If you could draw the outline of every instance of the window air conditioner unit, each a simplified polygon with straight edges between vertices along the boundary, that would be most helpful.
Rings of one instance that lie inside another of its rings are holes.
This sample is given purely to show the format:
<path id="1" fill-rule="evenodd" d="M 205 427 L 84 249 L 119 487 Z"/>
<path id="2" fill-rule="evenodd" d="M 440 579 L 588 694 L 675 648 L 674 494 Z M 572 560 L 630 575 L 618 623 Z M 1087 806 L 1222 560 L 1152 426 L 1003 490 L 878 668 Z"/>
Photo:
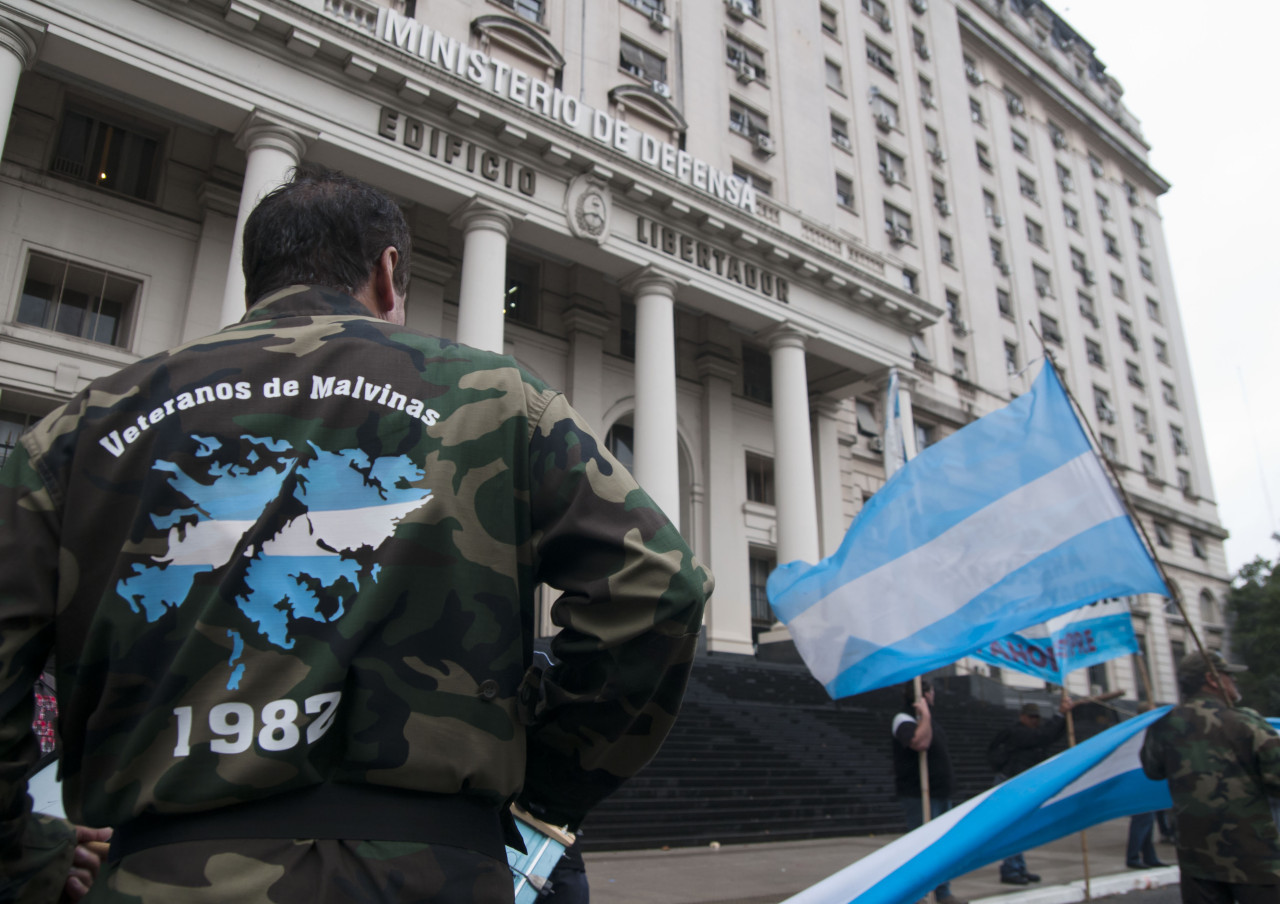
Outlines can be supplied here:
<path id="1" fill-rule="evenodd" d="M 884 449 L 883 440 L 880 436 L 874 436 L 869 439 L 868 444 L 869 449 L 873 452 L 882 453 Z"/>
<path id="2" fill-rule="evenodd" d="M 1061 187 L 1064 192 L 1070 192 L 1074 191 L 1074 186 L 1071 178 L 1065 176 L 1061 178 L 1060 183 Z"/>
<path id="3" fill-rule="evenodd" d="M 756 152 L 763 155 L 772 155 L 776 152 L 774 142 L 770 135 L 763 133 L 757 133 L 754 138 Z"/>
<path id="4" fill-rule="evenodd" d="M 900 226 L 889 226 L 886 230 L 892 243 L 896 245 L 905 244 L 908 240 L 908 236 L 905 229 Z"/>
<path id="5" fill-rule="evenodd" d="M 880 113 L 875 116 L 876 126 L 882 131 L 887 132 L 891 130 L 893 124 L 891 119 L 886 113 Z"/>
<path id="6" fill-rule="evenodd" d="M 967 321 L 958 319 L 952 321 L 951 324 L 956 335 L 962 337 L 968 335 L 969 331 L 969 326 Z"/>
<path id="7" fill-rule="evenodd" d="M 965 75 L 970 82 L 975 85 L 980 85 L 984 83 L 984 78 L 975 66 L 965 66 Z"/>
<path id="8" fill-rule="evenodd" d="M 660 10 L 655 9 L 650 12 L 650 25 L 655 31 L 664 32 L 670 30 L 672 23 L 671 18 Z"/>
<path id="9" fill-rule="evenodd" d="M 921 98 L 922 105 L 928 109 L 933 109 L 936 107 L 936 103 L 932 95 L 923 95 Z"/>
<path id="10" fill-rule="evenodd" d="M 737 80 L 743 84 L 749 84 L 757 78 L 757 73 L 755 67 L 750 63 L 743 60 L 737 64 Z"/>
<path id="11" fill-rule="evenodd" d="M 1093 270 L 1086 268 L 1081 271 L 1082 281 L 1087 285 L 1093 285 L 1095 281 Z"/>
<path id="12" fill-rule="evenodd" d="M 839 134 L 835 134 L 833 138 L 836 144 L 845 150 L 851 150 L 851 141 L 847 135 Z"/>
<path id="13" fill-rule="evenodd" d="M 1003 216 L 995 213 L 992 217 L 993 225 L 997 228 L 1001 228 L 1004 224 L 1004 220 Z"/>
<path id="14" fill-rule="evenodd" d="M 881 168 L 881 174 L 885 181 L 890 185 L 895 185 L 899 182 L 900 176 L 894 171 L 887 168 Z"/>
<path id="15" fill-rule="evenodd" d="M 935 163 L 940 165 L 946 161 L 947 156 L 943 148 L 937 147 L 930 152 L 932 158 Z"/>
<path id="16" fill-rule="evenodd" d="M 918 54 L 922 60 L 930 60 L 931 54 L 927 45 L 922 44 L 917 47 Z"/>
<path id="17" fill-rule="evenodd" d="M 927 0 L 912 0 L 911 5 L 913 10 L 918 14 L 922 14 L 927 11 L 928 7 Z"/>
<path id="18" fill-rule="evenodd" d="M 654 93 L 662 97 L 667 98 L 671 96 L 670 88 L 666 82 L 654 80 L 651 87 Z"/>
<path id="19" fill-rule="evenodd" d="M 1040 297 L 1049 297 L 1051 293 L 1050 286 L 1046 283 L 1039 283 L 1036 287 L 1036 291 Z"/>
<path id="20" fill-rule="evenodd" d="M 1098 414 L 1100 421 L 1109 424 L 1115 424 L 1115 415 L 1113 411 L 1104 408 L 1104 409 L 1099 410 Z"/>
<path id="21" fill-rule="evenodd" d="M 952 264 L 954 261 L 954 252 L 945 252 L 941 255 L 941 259 L 944 264 Z"/>
<path id="22" fill-rule="evenodd" d="M 738 21 L 742 21 L 746 16 L 746 10 L 744 0 L 725 0 L 726 5 L 726 9 L 730 17 Z"/>
<path id="23" fill-rule="evenodd" d="M 892 21 L 889 15 L 885 13 L 879 20 L 879 24 L 882 30 L 889 33 L 892 29 Z"/>
<path id="24" fill-rule="evenodd" d="M 1025 112 L 1025 108 L 1021 100 L 1014 98 L 1009 98 L 1008 103 L 1009 112 L 1013 115 L 1018 116 L 1022 116 Z"/>
<path id="25" fill-rule="evenodd" d="M 937 201 L 937 208 L 941 216 L 946 217 L 950 215 L 950 208 L 949 203 L 946 199 L 939 198 Z"/>
<path id="26" fill-rule="evenodd" d="M 1149 444 L 1153 444 L 1157 441 L 1154 432 L 1148 432 L 1144 435 L 1146 439 Z"/>
<path id="27" fill-rule="evenodd" d="M 969 378 L 967 370 L 965 367 L 956 367 L 953 372 L 955 379 L 966 382 L 968 382 Z"/>
<path id="28" fill-rule="evenodd" d="M 1002 275 L 1006 276 L 1006 277 L 1010 275 L 1011 270 L 1010 265 L 1006 262 L 1002 261 L 998 263 L 998 267 Z"/>

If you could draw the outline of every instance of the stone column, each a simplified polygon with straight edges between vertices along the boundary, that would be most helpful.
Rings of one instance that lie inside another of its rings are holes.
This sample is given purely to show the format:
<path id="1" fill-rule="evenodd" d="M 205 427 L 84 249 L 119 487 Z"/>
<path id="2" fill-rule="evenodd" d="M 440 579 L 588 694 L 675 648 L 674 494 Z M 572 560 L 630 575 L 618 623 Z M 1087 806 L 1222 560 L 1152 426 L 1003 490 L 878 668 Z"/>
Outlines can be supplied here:
<path id="1" fill-rule="evenodd" d="M 603 411 L 602 391 L 603 341 L 611 325 L 611 319 L 600 311 L 578 305 L 567 309 L 561 317 L 569 337 L 570 346 L 566 385 L 566 392 L 571 403 L 595 430 L 600 428 Z"/>
<path id="2" fill-rule="evenodd" d="M 237 134 L 236 145 L 246 151 L 246 166 L 237 215 L 223 298 L 221 325 L 238 322 L 246 311 L 245 284 L 241 263 L 244 224 L 249 215 L 262 197 L 287 180 L 293 167 L 297 166 L 305 151 L 309 140 L 313 140 L 318 136 L 304 134 L 303 130 L 259 111 L 254 111 Z"/>
<path id="3" fill-rule="evenodd" d="M 428 254 L 415 252 L 412 260 L 410 285 L 406 307 L 406 326 L 434 336 L 443 336 L 444 287 L 454 276 L 457 268 L 448 261 Z"/>
<path id="4" fill-rule="evenodd" d="M 840 417 L 844 404 L 842 400 L 820 395 L 814 399 L 811 406 L 815 414 L 814 434 L 817 468 L 817 502 L 821 541 L 821 557 L 829 556 L 837 551 L 846 531 L 843 506 L 844 500 L 839 433 Z"/>
<path id="5" fill-rule="evenodd" d="M 730 652 L 750 655 L 754 652 L 750 598 L 748 545 L 742 529 L 741 490 L 736 480 L 739 470 L 731 464 L 735 457 L 743 454 L 735 440 L 733 417 L 733 387 L 739 371 L 739 365 L 725 355 L 703 350 L 696 361 L 702 383 L 703 469 L 706 476 L 709 529 L 705 538 L 706 560 L 716 577 L 718 587 L 709 604 L 705 617 L 707 645 L 713 652 Z"/>
<path id="6" fill-rule="evenodd" d="M 504 350 L 505 280 L 508 239 L 516 216 L 473 199 L 454 214 L 450 221 L 464 231 L 464 246 L 459 295 L 459 308 L 456 339 L 460 343 L 501 354 Z"/>
<path id="7" fill-rule="evenodd" d="M 658 504 L 672 522 L 679 526 L 680 506 L 674 323 L 674 294 L 677 283 L 673 278 L 652 267 L 647 267 L 628 281 L 627 288 L 633 293 L 636 309 L 635 400 L 634 430 L 635 436 L 635 476 L 640 484 Z"/>
<path id="8" fill-rule="evenodd" d="M 222 284 L 231 250 L 240 195 L 231 187 L 207 181 L 198 190 L 197 197 L 203 209 L 204 215 L 192 271 L 191 284 L 180 340 L 184 342 L 215 332 L 222 326 L 224 289 Z"/>
<path id="9" fill-rule="evenodd" d="M 767 333 L 771 352 L 775 456 L 774 473 L 778 539 L 777 546 L 777 561 L 779 565 L 798 560 L 815 564 L 820 558 L 815 481 L 809 412 L 809 397 L 804 347 L 809 334 L 790 323 L 781 323 Z"/>
<path id="10" fill-rule="evenodd" d="M 31 35 L 13 19 L 0 14 L 0 155 L 3 154 L 4 143 L 8 132 L 16 92 L 20 75 L 35 59 L 38 47 Z"/>

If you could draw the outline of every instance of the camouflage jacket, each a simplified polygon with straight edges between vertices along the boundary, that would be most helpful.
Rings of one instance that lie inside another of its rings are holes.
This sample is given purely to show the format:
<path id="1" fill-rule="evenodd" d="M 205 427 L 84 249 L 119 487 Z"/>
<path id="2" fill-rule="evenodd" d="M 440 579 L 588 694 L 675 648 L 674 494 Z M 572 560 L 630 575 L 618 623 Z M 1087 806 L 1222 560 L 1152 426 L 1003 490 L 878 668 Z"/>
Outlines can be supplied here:
<path id="1" fill-rule="evenodd" d="M 142 812 L 190 813 L 327 782 L 379 785 L 469 796 L 495 808 L 515 798 L 551 823 L 571 825 L 653 756 L 678 713 L 711 580 L 673 526 L 565 401 L 510 360 L 374 319 L 351 297 L 295 286 L 262 299 L 240 323 L 97 381 L 25 433 L 0 474 L 0 874 L 18 875 L 32 831 L 24 773 L 39 750 L 32 732 L 32 686 L 51 654 L 55 654 L 66 811 L 79 824 L 119 826 Z M 556 666 L 539 675 L 531 650 L 535 590 L 541 581 L 563 592 L 554 606 Z"/>
<path id="2" fill-rule="evenodd" d="M 1201 694 L 1176 707 L 1149 728 L 1140 754 L 1144 772 L 1152 780 L 1167 780 L 1177 820 L 1179 866 L 1191 876 L 1238 884 L 1280 884 L 1280 839 L 1267 796 L 1280 796 L 1280 737 L 1253 709 L 1228 707 L 1215 696 Z"/>

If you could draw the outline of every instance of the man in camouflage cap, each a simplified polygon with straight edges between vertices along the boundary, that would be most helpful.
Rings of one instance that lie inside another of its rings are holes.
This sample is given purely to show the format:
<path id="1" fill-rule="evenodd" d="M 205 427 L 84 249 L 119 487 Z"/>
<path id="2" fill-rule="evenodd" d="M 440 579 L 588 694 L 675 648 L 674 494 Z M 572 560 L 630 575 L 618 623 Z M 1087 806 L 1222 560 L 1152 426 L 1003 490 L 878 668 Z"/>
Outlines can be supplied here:
<path id="1" fill-rule="evenodd" d="M 1141 754 L 1142 769 L 1152 780 L 1167 780 L 1176 818 L 1182 901 L 1187 902 L 1239 902 L 1245 904 L 1280 902 L 1280 839 L 1267 796 L 1280 796 L 1280 736 L 1253 710 L 1234 705 L 1240 697 L 1231 673 L 1241 668 L 1228 665 L 1219 654 L 1194 652 L 1183 658 L 1176 671 L 1184 702 L 1148 728 Z"/>
<path id="2" fill-rule="evenodd" d="M 332 171 L 305 168 L 259 204 L 244 228 L 247 315 L 240 323 L 97 381 L 25 434 L 0 475 L 0 900 L 17 897 L 69 867 L 73 837 L 67 824 L 32 818 L 24 778 L 38 751 L 32 729 L 32 685 L 52 652 L 59 694 L 64 801 L 72 821 L 116 829 L 94 901 L 510 902 L 513 888 L 502 843 L 515 831 L 507 808 L 514 800 L 548 822 L 576 827 L 590 808 L 651 759 L 676 718 L 711 582 L 675 528 L 566 401 L 511 360 L 403 328 L 410 250 L 408 229 L 397 205 L 371 187 Z M 532 665 L 534 591 L 543 581 L 562 592 L 552 611 L 558 665 L 542 673 Z"/>

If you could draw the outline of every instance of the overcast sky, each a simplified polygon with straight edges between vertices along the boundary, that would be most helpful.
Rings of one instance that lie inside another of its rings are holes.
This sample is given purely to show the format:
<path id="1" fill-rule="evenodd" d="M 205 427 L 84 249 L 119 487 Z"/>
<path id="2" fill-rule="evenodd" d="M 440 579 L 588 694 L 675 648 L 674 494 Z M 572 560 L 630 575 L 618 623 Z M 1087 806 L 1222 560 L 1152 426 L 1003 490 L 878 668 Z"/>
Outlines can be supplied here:
<path id="1" fill-rule="evenodd" d="M 1280 84 L 1276 35 L 1280 33 L 1280 2 L 1253 0 L 1221 7 L 1175 0 L 1050 0 L 1050 4 L 1096 51 L 1098 57 L 1125 89 L 1123 101 L 1139 120 L 1151 150 L 1150 163 L 1173 187 L 1159 202 L 1189 351 L 1220 521 L 1232 533 L 1225 550 L 1232 573 L 1259 554 L 1274 560 L 1280 550 L 1271 533 L 1280 530 L 1280 413 L 1276 402 L 1280 383 L 1280 228 L 1280 181 L 1274 176 L 1280 151 L 1280 131 L 1272 104 Z"/>

